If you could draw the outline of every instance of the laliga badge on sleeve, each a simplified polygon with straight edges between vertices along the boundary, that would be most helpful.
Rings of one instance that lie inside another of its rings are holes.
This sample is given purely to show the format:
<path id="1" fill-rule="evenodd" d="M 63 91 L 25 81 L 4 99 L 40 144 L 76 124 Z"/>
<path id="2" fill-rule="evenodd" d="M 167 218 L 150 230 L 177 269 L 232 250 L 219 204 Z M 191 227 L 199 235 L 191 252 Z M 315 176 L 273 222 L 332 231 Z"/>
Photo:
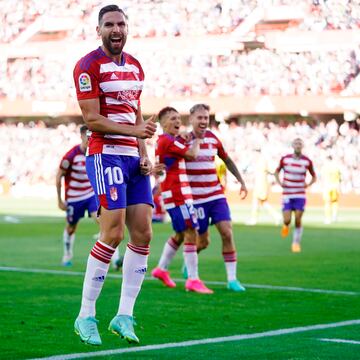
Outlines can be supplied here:
<path id="1" fill-rule="evenodd" d="M 118 198 L 117 188 L 115 187 L 111 187 L 110 190 L 110 197 L 112 201 L 116 201 Z"/>
<path id="2" fill-rule="evenodd" d="M 91 79 L 90 80 L 90 75 L 86 73 L 81 73 L 79 76 L 78 83 L 79 81 L 79 89 L 81 92 L 85 92 L 90 91 L 92 90 Z"/>

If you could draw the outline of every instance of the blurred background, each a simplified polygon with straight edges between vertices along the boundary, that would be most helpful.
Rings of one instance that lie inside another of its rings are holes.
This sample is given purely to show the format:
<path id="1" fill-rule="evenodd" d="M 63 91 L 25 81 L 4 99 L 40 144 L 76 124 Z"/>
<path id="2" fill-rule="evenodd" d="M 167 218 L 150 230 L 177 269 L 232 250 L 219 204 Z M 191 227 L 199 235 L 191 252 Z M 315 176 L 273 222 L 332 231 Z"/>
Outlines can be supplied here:
<path id="1" fill-rule="evenodd" d="M 277 165 L 281 156 L 291 151 L 291 142 L 296 136 L 305 140 L 304 154 L 313 159 L 319 181 L 310 189 L 308 203 L 315 208 L 323 206 L 324 166 L 330 158 L 340 174 L 340 208 L 360 209 L 360 119 L 360 5 L 358 1 L 344 0 L 213 0 L 199 1 L 125 0 L 118 3 L 129 16 L 129 35 L 125 50 L 140 60 L 146 75 L 142 101 L 143 112 L 146 116 L 156 113 L 167 104 L 180 110 L 186 127 L 188 110 L 194 103 L 205 102 L 211 106 L 211 127 L 223 141 L 227 150 L 240 169 L 250 190 L 254 188 L 259 157 L 267 163 L 271 203 L 280 208 L 280 190 L 271 174 Z M 82 121 L 71 74 L 77 60 L 101 44 L 95 32 L 99 8 L 112 2 L 81 0 L 46 1 L 28 0 L 19 1 L 1 0 L 0 31 L 0 209 L 2 214 L 11 214 L 12 207 L 27 206 L 33 215 L 43 203 L 52 204 L 43 208 L 48 213 L 62 214 L 56 208 L 55 174 L 62 156 L 72 146 L 80 142 L 78 128 Z M 235 207 L 240 203 L 237 184 L 231 174 L 225 180 L 230 203 Z M 148 141 L 149 153 L 153 155 L 155 138 Z M 252 201 L 251 194 L 241 206 L 249 208 Z M 239 221 L 246 221 L 245 216 L 240 216 Z"/>

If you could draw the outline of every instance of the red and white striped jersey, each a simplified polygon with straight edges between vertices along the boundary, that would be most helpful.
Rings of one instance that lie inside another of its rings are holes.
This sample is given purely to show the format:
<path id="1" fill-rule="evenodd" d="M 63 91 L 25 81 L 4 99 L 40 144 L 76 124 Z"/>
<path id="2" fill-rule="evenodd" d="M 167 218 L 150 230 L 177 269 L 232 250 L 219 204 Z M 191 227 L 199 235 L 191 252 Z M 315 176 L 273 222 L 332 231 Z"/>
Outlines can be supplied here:
<path id="1" fill-rule="evenodd" d="M 283 170 L 283 197 L 288 199 L 293 198 L 305 198 L 305 186 L 306 174 L 308 170 L 312 176 L 315 176 L 315 172 L 314 170 L 312 161 L 307 157 L 303 155 L 297 157 L 293 154 L 289 154 L 281 158 L 277 171 Z"/>
<path id="2" fill-rule="evenodd" d="M 166 170 L 165 179 L 160 183 L 161 189 L 161 193 L 163 200 L 165 209 L 170 209 L 180 205 L 192 203 L 192 199 L 191 190 L 186 172 L 186 169 L 184 156 L 189 147 L 183 144 L 182 139 L 178 139 L 168 134 L 163 134 L 158 137 L 155 153 L 158 162 L 166 165 Z"/>
<path id="3" fill-rule="evenodd" d="M 106 117 L 110 120 L 122 124 L 135 125 L 137 111 L 140 104 L 140 97 L 143 87 L 144 73 L 140 64 L 135 58 L 128 54 L 123 52 L 121 63 L 117 64 L 103 52 L 100 46 L 99 48 L 91 52 L 77 62 L 73 74 L 78 100 L 99 98 L 100 104 L 100 114 Z M 129 136 L 106 134 L 93 132 L 89 140 L 89 155 L 101 153 L 118 155 L 139 156 L 137 138 Z"/>
<path id="4" fill-rule="evenodd" d="M 60 163 L 60 169 L 66 171 L 64 178 L 65 178 L 65 200 L 68 202 L 72 202 L 84 200 L 94 196 L 94 192 L 91 185 L 86 172 L 85 161 L 86 161 L 85 154 L 81 149 L 80 145 L 76 145 L 67 152 L 63 157 Z"/>
<path id="5" fill-rule="evenodd" d="M 224 190 L 220 182 L 216 171 L 215 156 L 218 155 L 222 160 L 226 160 L 229 157 L 221 142 L 211 130 L 207 130 L 204 137 L 201 141 L 199 155 L 193 160 L 186 160 L 186 170 L 188 177 L 194 202 L 194 204 L 199 204 L 222 198 L 225 198 Z"/>

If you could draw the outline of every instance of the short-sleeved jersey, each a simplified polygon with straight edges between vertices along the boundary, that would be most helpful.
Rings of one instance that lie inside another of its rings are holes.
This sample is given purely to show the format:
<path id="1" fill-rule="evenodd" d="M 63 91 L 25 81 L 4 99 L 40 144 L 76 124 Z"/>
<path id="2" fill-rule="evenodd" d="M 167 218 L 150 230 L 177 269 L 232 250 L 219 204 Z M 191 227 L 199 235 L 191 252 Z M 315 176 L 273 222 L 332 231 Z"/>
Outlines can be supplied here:
<path id="1" fill-rule="evenodd" d="M 199 204 L 204 203 L 225 197 L 224 191 L 219 180 L 216 170 L 215 157 L 217 155 L 224 161 L 229 157 L 221 142 L 211 130 L 207 130 L 204 137 L 201 141 L 199 155 L 193 160 L 186 160 L 186 170 L 188 177 L 194 202 L 194 204 Z"/>
<path id="2" fill-rule="evenodd" d="M 81 149 L 80 145 L 76 145 L 67 152 L 63 157 L 60 163 L 60 168 L 66 172 L 64 177 L 65 179 L 65 200 L 68 202 L 82 201 L 91 197 L 95 195 L 91 185 L 86 172 L 85 161 L 86 161 L 85 154 Z"/>
<path id="3" fill-rule="evenodd" d="M 281 158 L 277 171 L 283 170 L 283 197 L 288 199 L 295 198 L 305 198 L 305 186 L 306 174 L 308 170 L 312 176 L 315 176 L 315 172 L 314 170 L 312 161 L 307 157 L 302 154 L 299 158 L 294 156 L 294 154 L 289 154 Z"/>
<path id="4" fill-rule="evenodd" d="M 144 78 L 144 73 L 140 64 L 135 58 L 123 51 L 120 65 L 116 63 L 104 53 L 100 46 L 99 48 L 91 52 L 77 62 L 73 74 L 78 100 L 82 100 L 99 98 L 100 104 L 100 114 L 112 121 L 122 124 L 131 125 L 135 125 L 137 111 L 140 104 L 140 96 L 142 91 Z M 93 132 L 89 140 L 89 155 L 100 153 L 118 155 L 139 156 L 137 138 L 129 136 L 119 135 L 105 134 L 97 132 Z"/>
<path id="5" fill-rule="evenodd" d="M 188 146 L 184 145 L 180 140 L 168 134 L 163 134 L 158 137 L 155 153 L 158 162 L 166 165 L 166 171 L 165 178 L 161 183 L 161 194 L 164 202 L 164 206 L 167 210 L 184 204 L 188 204 L 192 203 L 192 199 L 191 190 L 186 172 L 186 169 L 184 156 L 188 149 Z"/>

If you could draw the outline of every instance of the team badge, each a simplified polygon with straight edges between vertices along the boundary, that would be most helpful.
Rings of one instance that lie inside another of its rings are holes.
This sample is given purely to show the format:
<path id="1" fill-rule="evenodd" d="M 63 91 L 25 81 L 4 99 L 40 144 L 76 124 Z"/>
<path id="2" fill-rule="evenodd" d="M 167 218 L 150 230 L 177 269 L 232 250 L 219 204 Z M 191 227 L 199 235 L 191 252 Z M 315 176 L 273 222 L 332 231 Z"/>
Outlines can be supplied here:
<path id="1" fill-rule="evenodd" d="M 92 90 L 91 80 L 89 74 L 85 73 L 81 73 L 78 80 L 79 84 L 79 90 L 82 92 L 87 92 Z"/>
<path id="2" fill-rule="evenodd" d="M 117 188 L 115 187 L 111 187 L 110 190 L 110 197 L 112 201 L 116 201 L 118 198 Z"/>

